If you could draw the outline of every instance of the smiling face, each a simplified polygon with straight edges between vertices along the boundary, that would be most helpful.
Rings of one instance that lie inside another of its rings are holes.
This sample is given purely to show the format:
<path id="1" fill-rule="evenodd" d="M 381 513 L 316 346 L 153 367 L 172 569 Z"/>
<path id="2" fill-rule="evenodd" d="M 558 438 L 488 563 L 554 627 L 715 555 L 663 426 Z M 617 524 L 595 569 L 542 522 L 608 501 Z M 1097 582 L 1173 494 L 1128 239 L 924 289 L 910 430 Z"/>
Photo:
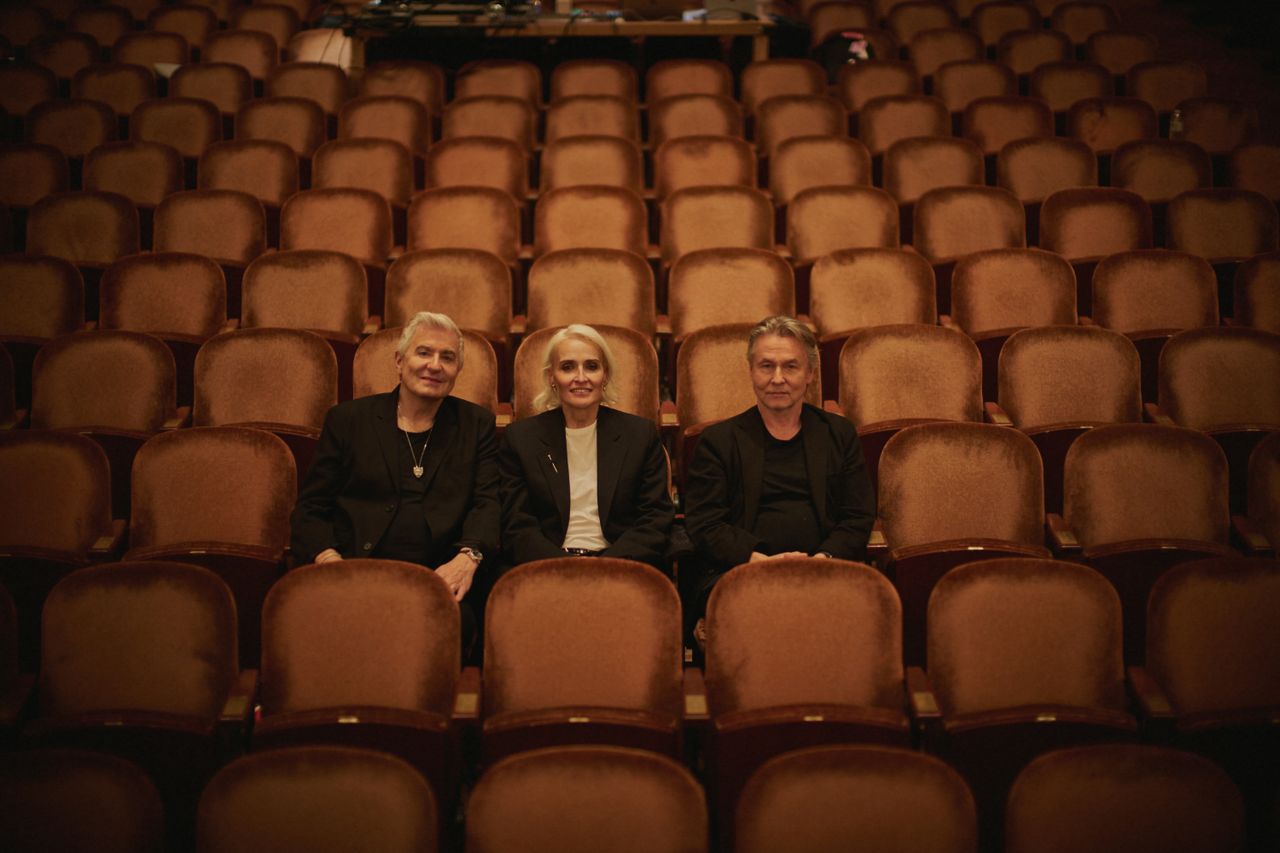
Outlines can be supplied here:
<path id="1" fill-rule="evenodd" d="M 814 376 L 804 345 L 795 337 L 766 334 L 760 336 L 756 341 L 750 357 L 750 372 L 754 391 L 761 409 L 780 414 L 798 410 L 803 403 L 808 387 Z"/>
<path id="2" fill-rule="evenodd" d="M 595 413 L 602 401 L 604 386 L 608 378 L 601 353 L 595 345 L 582 339 L 569 337 L 557 344 L 551 360 L 551 379 L 563 408 Z"/>
<path id="3" fill-rule="evenodd" d="M 425 400 L 439 400 L 449 395 L 454 387 L 460 367 L 457 336 L 449 331 L 420 325 L 416 331 L 405 353 L 396 352 L 396 361 L 402 390 Z"/>

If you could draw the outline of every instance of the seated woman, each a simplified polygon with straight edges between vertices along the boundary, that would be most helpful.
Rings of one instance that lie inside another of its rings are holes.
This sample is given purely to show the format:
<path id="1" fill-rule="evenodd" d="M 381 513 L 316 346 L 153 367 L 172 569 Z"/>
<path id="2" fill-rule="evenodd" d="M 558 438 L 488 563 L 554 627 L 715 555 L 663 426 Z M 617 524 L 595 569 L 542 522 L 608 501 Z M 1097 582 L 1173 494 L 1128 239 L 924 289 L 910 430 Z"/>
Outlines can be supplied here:
<path id="1" fill-rule="evenodd" d="M 652 421 L 608 407 L 616 398 L 610 384 L 616 381 L 611 351 L 602 336 L 592 327 L 575 323 L 551 337 L 544 360 L 545 387 L 534 403 L 547 411 L 508 426 L 498 460 L 502 475 L 503 546 L 512 564 L 567 555 L 615 557 L 641 561 L 665 571 L 668 535 L 675 515 L 669 493 L 667 463 L 656 425 Z"/>

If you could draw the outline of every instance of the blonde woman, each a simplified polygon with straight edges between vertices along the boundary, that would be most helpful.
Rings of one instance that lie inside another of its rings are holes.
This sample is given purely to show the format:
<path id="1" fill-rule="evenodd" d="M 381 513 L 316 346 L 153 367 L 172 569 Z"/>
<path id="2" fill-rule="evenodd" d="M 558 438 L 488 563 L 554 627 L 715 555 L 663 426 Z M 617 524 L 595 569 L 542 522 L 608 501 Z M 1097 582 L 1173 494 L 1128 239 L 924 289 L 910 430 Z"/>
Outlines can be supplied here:
<path id="1" fill-rule="evenodd" d="M 667 539 L 675 513 L 667 489 L 667 464 L 657 429 L 651 421 L 614 409 L 614 361 L 606 340 L 592 327 L 575 323 L 561 330 L 550 339 L 544 359 L 545 387 L 534 402 L 544 413 L 515 423 L 507 429 L 499 460 L 502 475 L 503 547 L 512 565 L 552 557 L 597 555 L 638 560 L 666 571 Z"/>

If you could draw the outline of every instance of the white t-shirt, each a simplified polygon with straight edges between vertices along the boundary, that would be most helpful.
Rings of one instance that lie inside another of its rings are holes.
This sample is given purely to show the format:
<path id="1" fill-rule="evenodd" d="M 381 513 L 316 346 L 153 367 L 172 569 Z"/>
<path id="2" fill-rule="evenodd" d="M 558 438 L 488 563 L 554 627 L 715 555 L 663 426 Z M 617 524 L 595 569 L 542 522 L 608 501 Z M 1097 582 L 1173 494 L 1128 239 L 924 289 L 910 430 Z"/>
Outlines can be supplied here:
<path id="1" fill-rule="evenodd" d="M 596 427 L 594 421 L 590 426 L 582 428 L 565 428 L 570 492 L 569 520 L 562 548 L 577 548 L 594 551 L 603 550 L 610 544 L 604 535 L 601 527 L 597 493 L 598 478 Z"/>

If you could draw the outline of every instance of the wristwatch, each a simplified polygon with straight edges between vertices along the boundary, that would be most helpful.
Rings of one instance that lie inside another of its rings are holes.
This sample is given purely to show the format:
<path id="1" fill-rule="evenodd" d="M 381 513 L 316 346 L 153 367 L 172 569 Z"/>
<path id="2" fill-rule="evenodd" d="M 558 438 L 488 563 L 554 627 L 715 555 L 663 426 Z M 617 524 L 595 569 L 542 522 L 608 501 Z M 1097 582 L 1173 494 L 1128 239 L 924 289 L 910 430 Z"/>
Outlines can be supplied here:
<path id="1" fill-rule="evenodd" d="M 474 561 L 478 565 L 482 563 L 484 558 L 483 554 L 480 550 L 470 547 L 464 547 L 459 550 L 459 553 L 466 555 Z"/>

